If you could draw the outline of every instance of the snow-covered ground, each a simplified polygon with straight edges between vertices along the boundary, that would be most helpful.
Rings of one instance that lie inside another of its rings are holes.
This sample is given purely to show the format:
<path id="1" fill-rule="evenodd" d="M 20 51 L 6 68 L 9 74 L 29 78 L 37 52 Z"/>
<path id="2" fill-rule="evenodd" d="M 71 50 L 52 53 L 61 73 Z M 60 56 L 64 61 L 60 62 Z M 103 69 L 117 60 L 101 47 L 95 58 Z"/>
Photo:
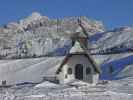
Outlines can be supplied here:
<path id="1" fill-rule="evenodd" d="M 132 100 L 133 96 L 133 78 L 127 78 L 127 79 L 116 81 L 109 82 L 105 84 L 99 84 L 96 86 L 89 85 L 80 81 L 76 81 L 70 84 L 64 85 L 62 85 L 51 83 L 47 81 L 45 81 L 39 84 L 28 84 L 16 86 L 14 86 L 10 88 L 1 88 L 0 91 L 0 100 Z"/>
<path id="2" fill-rule="evenodd" d="M 1 72 L 4 68 L 3 75 L 3 77 L 1 74 L 1 78 L 6 78 L 10 80 L 15 79 L 14 77 L 16 77 L 17 81 L 15 82 L 25 82 L 25 84 L 21 84 L 15 85 L 9 88 L 0 88 L 0 100 L 76 100 L 74 99 L 81 100 L 132 100 L 133 96 L 133 81 L 132 74 L 133 70 L 131 65 L 130 67 L 130 65 L 126 67 L 115 76 L 130 76 L 130 77 L 119 80 L 114 80 L 109 82 L 105 84 L 100 83 L 96 86 L 90 85 L 86 83 L 79 81 L 75 80 L 75 81 L 65 85 L 56 84 L 45 80 L 41 80 L 45 76 L 54 74 L 55 70 L 57 69 L 57 65 L 62 61 L 63 57 L 44 57 L 42 58 L 27 59 L 9 60 L 1 60 L 0 63 Z M 32 79 L 32 82 L 40 80 L 40 82 L 41 83 L 26 83 L 28 79 Z M 7 76 L 6 67 L 8 71 L 8 75 Z M 104 74 L 106 73 L 102 73 L 102 75 Z"/>
<path id="3" fill-rule="evenodd" d="M 0 80 L 1 78 L 0 84 L 1 86 L 2 81 L 6 80 L 6 84 L 9 85 L 18 84 L 28 82 L 37 83 L 42 81 L 44 77 L 51 77 L 56 74 L 55 73 L 64 57 L 42 57 L 42 58 L 26 59 L 10 60 L 4 60 L 0 61 Z"/>

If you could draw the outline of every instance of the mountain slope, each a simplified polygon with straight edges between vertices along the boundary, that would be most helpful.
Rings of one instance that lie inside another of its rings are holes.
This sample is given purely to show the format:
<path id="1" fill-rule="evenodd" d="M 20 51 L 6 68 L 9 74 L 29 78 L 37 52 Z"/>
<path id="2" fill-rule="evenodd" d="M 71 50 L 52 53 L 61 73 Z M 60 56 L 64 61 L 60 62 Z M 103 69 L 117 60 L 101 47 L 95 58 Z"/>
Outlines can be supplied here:
<path id="1" fill-rule="evenodd" d="M 13 22 L 8 24 L 3 27 L 0 28 L 0 54 L 1 58 L 16 58 L 33 57 L 45 55 L 49 54 L 51 52 L 59 47 L 60 48 L 61 48 L 65 45 L 63 44 L 71 44 L 71 42 L 70 38 L 72 34 L 78 31 L 82 31 L 77 21 L 80 18 L 78 17 L 72 17 L 61 19 L 50 19 L 36 12 L 34 13 L 28 17 L 17 22 Z M 93 20 L 91 20 L 86 17 L 80 17 L 88 33 L 88 34 L 92 35 L 98 32 L 103 32 L 104 30 L 103 24 L 101 22 Z"/>
<path id="2" fill-rule="evenodd" d="M 131 76 L 130 72 L 128 72 L 130 73 L 124 71 L 126 68 L 127 67 L 130 65 L 130 67 L 133 67 L 133 62 L 132 64 L 133 56 L 133 28 L 131 27 L 122 27 L 120 28 L 114 29 L 114 30 L 101 33 L 97 34 L 96 34 L 90 38 L 92 39 L 90 40 L 93 45 L 93 52 L 98 52 L 98 55 L 95 55 L 94 57 L 98 64 L 99 63 L 101 65 L 102 71 L 101 79 L 118 79 L 126 77 Z M 123 73 L 125 72 L 125 74 Z"/>

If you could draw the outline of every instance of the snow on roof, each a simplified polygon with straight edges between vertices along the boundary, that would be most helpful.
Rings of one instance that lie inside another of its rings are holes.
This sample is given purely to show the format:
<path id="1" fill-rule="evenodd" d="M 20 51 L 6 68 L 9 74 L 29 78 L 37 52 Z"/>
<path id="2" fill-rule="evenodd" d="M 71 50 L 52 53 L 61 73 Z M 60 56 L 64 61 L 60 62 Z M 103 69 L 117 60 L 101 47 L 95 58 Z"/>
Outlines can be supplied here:
<path id="1" fill-rule="evenodd" d="M 85 52 L 84 51 L 79 42 L 77 40 L 72 48 L 71 48 L 69 53 L 81 52 Z"/>

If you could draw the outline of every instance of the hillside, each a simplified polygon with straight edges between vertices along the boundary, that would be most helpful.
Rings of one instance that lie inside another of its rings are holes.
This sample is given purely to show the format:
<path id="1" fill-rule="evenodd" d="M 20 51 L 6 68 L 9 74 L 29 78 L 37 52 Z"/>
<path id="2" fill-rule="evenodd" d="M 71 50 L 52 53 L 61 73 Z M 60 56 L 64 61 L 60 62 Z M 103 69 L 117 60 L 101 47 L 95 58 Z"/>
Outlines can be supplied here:
<path id="1" fill-rule="evenodd" d="M 126 77 L 132 75 L 127 75 L 131 73 L 129 71 L 129 73 L 127 72 L 121 76 L 120 76 L 122 71 L 123 74 L 123 71 L 121 70 L 125 70 L 126 67 L 130 65 L 130 67 L 132 66 L 133 68 L 133 61 L 132 63 L 133 57 L 133 28 L 131 27 L 122 27 L 109 31 L 94 35 L 91 40 L 92 43 L 94 47 L 93 49 L 95 50 L 92 50 L 99 53 L 93 57 L 95 57 L 97 62 L 101 65 L 103 73 L 102 76 L 101 74 L 102 79 L 117 79 Z M 112 72 L 109 71 L 112 70 Z"/>

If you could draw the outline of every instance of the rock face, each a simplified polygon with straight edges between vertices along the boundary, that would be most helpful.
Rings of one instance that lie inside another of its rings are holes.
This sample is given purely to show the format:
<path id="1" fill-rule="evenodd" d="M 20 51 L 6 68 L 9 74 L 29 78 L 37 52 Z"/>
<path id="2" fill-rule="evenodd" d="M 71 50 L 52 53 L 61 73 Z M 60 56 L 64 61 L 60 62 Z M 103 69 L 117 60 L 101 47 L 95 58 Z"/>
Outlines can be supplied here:
<path id="1" fill-rule="evenodd" d="M 73 17 L 61 19 L 50 19 L 47 17 L 40 14 L 36 12 L 34 12 L 28 17 L 17 22 L 12 22 L 0 28 L 0 54 L 1 58 L 10 58 L 15 57 L 19 58 L 26 57 L 30 57 L 34 56 L 34 57 L 38 56 L 47 55 L 57 48 L 60 48 L 64 46 L 65 45 L 66 46 L 71 44 L 71 41 L 69 37 L 74 33 L 78 31 L 82 31 L 79 26 L 77 22 L 77 21 L 79 17 Z M 86 17 L 80 17 L 85 27 L 88 32 L 88 34 L 93 35 L 98 32 L 103 32 L 104 30 L 103 24 L 101 22 L 93 20 L 90 20 Z"/>

